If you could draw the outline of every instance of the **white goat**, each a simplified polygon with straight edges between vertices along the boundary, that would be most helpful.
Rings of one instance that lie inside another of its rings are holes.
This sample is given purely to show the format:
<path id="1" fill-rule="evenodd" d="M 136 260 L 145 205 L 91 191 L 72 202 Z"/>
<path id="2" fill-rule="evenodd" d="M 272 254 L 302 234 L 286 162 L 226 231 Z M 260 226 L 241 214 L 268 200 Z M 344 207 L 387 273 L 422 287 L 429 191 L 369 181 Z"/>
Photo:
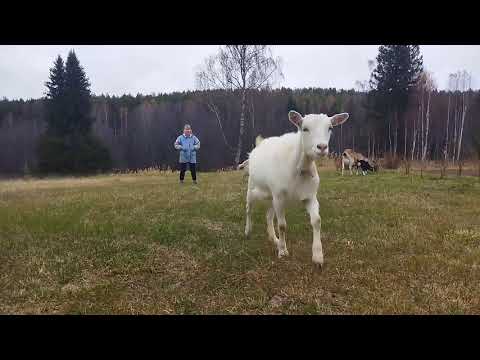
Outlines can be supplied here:
<path id="1" fill-rule="evenodd" d="M 245 161 L 237 166 L 237 170 L 241 170 L 243 169 L 245 174 L 248 175 L 248 165 L 249 161 L 247 158 Z M 265 139 L 260 135 L 258 135 L 256 138 L 256 146 L 257 146 Z"/>
<path id="2" fill-rule="evenodd" d="M 318 266 L 322 266 L 324 260 L 320 234 L 321 222 L 317 197 L 319 178 L 314 160 L 328 154 L 328 145 L 333 127 L 344 123 L 350 116 L 346 113 L 337 114 L 331 117 L 324 114 L 311 114 L 303 117 L 295 111 L 288 112 L 288 119 L 299 129 L 296 133 L 288 133 L 278 137 L 267 138 L 260 142 L 249 155 L 248 164 L 249 179 L 246 200 L 246 218 L 245 235 L 248 236 L 252 228 L 251 213 L 253 200 L 272 199 L 272 205 L 267 212 L 267 233 L 277 246 L 279 258 L 288 255 L 286 244 L 286 233 L 285 204 L 287 200 L 298 200 L 303 201 L 310 216 L 310 220 L 313 230 L 312 261 Z M 277 238 L 274 228 L 274 216 L 277 216 L 279 237 Z"/>

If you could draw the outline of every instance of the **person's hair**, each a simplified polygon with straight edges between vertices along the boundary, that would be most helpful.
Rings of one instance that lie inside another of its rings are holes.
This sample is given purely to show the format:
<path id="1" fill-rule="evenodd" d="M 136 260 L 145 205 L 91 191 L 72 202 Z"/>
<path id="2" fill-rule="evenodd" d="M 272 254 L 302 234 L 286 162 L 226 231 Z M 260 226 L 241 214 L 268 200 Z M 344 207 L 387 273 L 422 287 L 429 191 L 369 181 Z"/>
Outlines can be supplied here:
<path id="1" fill-rule="evenodd" d="M 185 124 L 184 126 L 184 130 L 190 129 L 191 131 L 191 126 L 189 124 Z"/>

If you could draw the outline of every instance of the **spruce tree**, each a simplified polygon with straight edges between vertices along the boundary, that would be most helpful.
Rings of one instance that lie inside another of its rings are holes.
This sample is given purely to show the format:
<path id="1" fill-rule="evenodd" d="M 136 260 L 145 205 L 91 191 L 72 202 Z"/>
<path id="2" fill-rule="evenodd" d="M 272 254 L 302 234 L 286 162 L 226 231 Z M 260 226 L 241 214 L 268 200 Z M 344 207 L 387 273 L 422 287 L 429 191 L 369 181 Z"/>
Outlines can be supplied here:
<path id="1" fill-rule="evenodd" d="M 64 67 L 60 55 L 56 60 L 53 67 L 50 71 L 50 80 L 45 84 L 47 88 L 47 100 L 48 114 L 47 118 L 48 132 L 40 139 L 38 147 L 39 163 L 39 170 L 43 173 L 91 173 L 101 170 L 108 170 L 111 166 L 111 159 L 108 150 L 91 132 L 93 120 L 90 114 L 91 108 L 91 100 L 90 83 L 74 52 L 70 50 Z"/>
<path id="2" fill-rule="evenodd" d="M 65 132 L 64 125 L 65 109 L 64 105 L 65 97 L 65 68 L 63 60 L 60 55 L 59 55 L 55 61 L 53 66 L 50 71 L 49 81 L 45 83 L 48 90 L 46 94 L 47 98 L 46 100 L 47 114 L 46 118 L 47 126 L 47 130 L 50 135 L 59 135 Z"/>
<path id="3" fill-rule="evenodd" d="M 375 112 L 382 114 L 388 125 L 385 125 L 390 145 L 390 151 L 396 152 L 398 147 L 398 131 L 402 117 L 408 103 L 409 95 L 414 88 L 423 69 L 423 59 L 418 45 L 382 45 L 379 49 L 379 53 L 377 57 L 377 65 L 372 74 L 370 83 L 374 100 Z"/>
<path id="4" fill-rule="evenodd" d="M 54 63 L 54 67 L 50 69 L 49 81 L 45 83 L 48 90 L 46 94 L 48 99 L 56 99 L 63 93 L 65 81 L 65 68 L 63 60 L 59 54 Z"/>
<path id="5" fill-rule="evenodd" d="M 91 107 L 90 100 L 91 95 L 90 88 L 90 84 L 83 68 L 80 64 L 74 51 L 72 49 L 68 55 L 65 70 L 65 88 L 66 110 L 66 119 L 69 131 L 71 133 L 87 135 L 90 131 L 93 120 L 90 114 Z"/>
<path id="6" fill-rule="evenodd" d="M 379 54 L 377 57 L 377 65 L 372 74 L 371 85 L 376 91 L 385 96 L 388 103 L 400 107 L 404 107 L 409 93 L 416 84 L 419 77 L 423 69 L 423 59 L 418 45 L 385 45 L 379 47 Z"/>

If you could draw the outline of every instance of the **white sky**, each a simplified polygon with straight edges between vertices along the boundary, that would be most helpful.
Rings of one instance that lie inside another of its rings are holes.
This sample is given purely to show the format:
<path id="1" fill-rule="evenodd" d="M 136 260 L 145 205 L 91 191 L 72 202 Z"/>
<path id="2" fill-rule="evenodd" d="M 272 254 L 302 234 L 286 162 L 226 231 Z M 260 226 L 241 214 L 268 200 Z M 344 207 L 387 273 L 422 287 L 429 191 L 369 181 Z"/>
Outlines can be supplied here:
<path id="1" fill-rule="evenodd" d="M 204 58 L 216 52 L 219 46 L 213 45 L 144 45 L 140 46 L 122 45 L 118 46 L 94 45 L 90 46 L 68 45 L 32 45 L 12 46 L 0 45 L 0 98 L 17 99 L 41 98 L 45 90 L 44 82 L 48 80 L 49 72 L 57 55 L 61 55 L 65 61 L 69 50 L 74 49 L 92 84 L 93 93 L 114 95 L 164 93 L 194 89 L 194 77 L 196 66 L 202 63 Z M 275 56 L 282 56 L 284 79 L 279 85 L 292 88 L 315 87 L 355 88 L 355 81 L 369 79 L 368 60 L 377 58 L 378 45 L 337 45 L 333 46 L 307 45 L 283 45 L 272 47 Z M 478 89 L 480 84 L 476 80 L 480 74 L 480 46 L 440 45 L 421 46 L 425 68 L 433 73 L 440 89 L 446 88 L 449 73 L 465 69 L 473 74 L 472 87 Z"/>

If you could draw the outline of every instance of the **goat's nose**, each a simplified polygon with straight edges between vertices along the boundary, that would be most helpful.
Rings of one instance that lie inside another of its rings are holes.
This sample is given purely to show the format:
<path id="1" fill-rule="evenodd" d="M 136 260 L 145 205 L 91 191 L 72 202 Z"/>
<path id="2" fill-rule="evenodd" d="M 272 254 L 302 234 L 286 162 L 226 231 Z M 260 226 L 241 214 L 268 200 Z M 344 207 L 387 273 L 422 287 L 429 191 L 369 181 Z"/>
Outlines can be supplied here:
<path id="1" fill-rule="evenodd" d="M 322 151 L 325 151 L 327 149 L 328 145 L 324 144 L 321 144 L 317 145 L 317 148 Z"/>

